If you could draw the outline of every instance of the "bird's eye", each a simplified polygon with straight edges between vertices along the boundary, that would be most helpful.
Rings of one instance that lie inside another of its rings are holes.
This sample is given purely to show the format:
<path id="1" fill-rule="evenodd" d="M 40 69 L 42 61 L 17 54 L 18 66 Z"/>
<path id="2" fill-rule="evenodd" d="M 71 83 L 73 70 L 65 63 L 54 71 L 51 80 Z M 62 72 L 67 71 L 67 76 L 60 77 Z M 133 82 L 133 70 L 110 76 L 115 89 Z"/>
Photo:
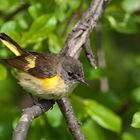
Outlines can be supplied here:
<path id="1" fill-rule="evenodd" d="M 79 73 L 76 75 L 79 77 L 82 75 Z"/>
<path id="2" fill-rule="evenodd" d="M 73 73 L 69 71 L 68 74 L 68 76 L 72 77 L 73 75 Z"/>

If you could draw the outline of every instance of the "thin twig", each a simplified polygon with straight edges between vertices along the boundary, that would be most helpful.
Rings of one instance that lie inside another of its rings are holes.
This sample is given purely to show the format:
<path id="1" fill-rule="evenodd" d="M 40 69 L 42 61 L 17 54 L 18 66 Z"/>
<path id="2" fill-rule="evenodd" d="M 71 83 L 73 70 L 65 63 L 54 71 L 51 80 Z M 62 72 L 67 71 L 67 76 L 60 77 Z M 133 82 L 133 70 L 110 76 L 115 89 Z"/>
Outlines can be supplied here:
<path id="1" fill-rule="evenodd" d="M 98 57 L 98 61 L 99 67 L 105 69 L 106 68 L 106 64 L 104 51 L 103 48 L 98 48 L 98 54 L 97 52 Z M 106 93 L 109 89 L 109 84 L 107 76 L 103 76 L 102 78 L 101 76 L 100 83 L 100 88 L 103 93 Z"/>
<path id="2" fill-rule="evenodd" d="M 125 99 L 125 100 L 121 102 L 120 106 L 119 106 L 113 111 L 116 113 L 120 115 L 124 115 L 123 114 L 130 106 L 131 108 L 132 102 L 133 101 L 129 98 Z"/>
<path id="3" fill-rule="evenodd" d="M 94 55 L 93 54 L 92 50 L 90 46 L 90 43 L 89 38 L 87 41 L 83 46 L 84 51 L 86 56 L 89 61 L 91 66 L 96 69 L 97 68 L 96 64 L 96 60 Z"/>
<path id="4" fill-rule="evenodd" d="M 102 32 L 101 25 L 98 25 L 96 29 L 96 40 L 97 52 L 98 60 L 98 64 L 100 68 L 105 69 L 106 67 L 106 63 L 105 54 L 102 44 L 102 34 L 101 30 Z M 109 89 L 109 84 L 107 76 L 103 76 L 102 78 L 101 76 L 100 83 L 100 90 L 104 93 L 106 93 Z"/>

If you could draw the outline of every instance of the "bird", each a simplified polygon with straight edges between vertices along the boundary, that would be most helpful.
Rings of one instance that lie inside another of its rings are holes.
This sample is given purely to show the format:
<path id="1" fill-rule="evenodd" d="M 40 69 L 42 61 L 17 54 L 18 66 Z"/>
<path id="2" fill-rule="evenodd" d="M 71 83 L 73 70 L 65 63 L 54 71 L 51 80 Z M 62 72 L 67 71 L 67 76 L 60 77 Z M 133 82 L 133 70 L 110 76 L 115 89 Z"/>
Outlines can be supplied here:
<path id="1" fill-rule="evenodd" d="M 26 51 L 20 47 L 20 45 L 10 37 L 4 33 L 0 33 L 0 39 L 3 44 L 12 52 L 16 55 L 15 56 L 11 58 L 6 59 L 2 59 L 3 61 L 17 70 L 16 78 L 18 79 L 19 83 L 23 88 L 25 90 L 30 93 L 32 94 L 30 95 L 43 99 L 52 100 L 56 100 L 66 96 L 70 95 L 78 83 L 84 83 L 86 84 L 84 77 L 83 65 L 80 61 L 70 56 L 61 56 L 61 54 L 47 53 L 30 52 Z"/>

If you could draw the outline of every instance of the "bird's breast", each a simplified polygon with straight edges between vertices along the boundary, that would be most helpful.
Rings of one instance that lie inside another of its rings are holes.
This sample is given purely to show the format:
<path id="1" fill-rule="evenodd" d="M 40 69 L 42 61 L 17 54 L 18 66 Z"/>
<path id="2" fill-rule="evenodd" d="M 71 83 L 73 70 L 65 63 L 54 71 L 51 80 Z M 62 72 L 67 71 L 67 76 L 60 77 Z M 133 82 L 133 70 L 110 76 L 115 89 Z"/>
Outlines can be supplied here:
<path id="1" fill-rule="evenodd" d="M 20 72 L 18 77 L 19 81 L 19 84 L 26 90 L 32 94 L 41 98 L 48 99 L 57 99 L 61 97 L 65 96 L 70 93 L 68 92 L 71 91 L 71 86 L 66 84 L 65 83 L 63 79 L 59 76 L 57 75 L 51 78 L 47 78 L 43 79 L 37 78 L 27 73 L 21 72 Z"/>

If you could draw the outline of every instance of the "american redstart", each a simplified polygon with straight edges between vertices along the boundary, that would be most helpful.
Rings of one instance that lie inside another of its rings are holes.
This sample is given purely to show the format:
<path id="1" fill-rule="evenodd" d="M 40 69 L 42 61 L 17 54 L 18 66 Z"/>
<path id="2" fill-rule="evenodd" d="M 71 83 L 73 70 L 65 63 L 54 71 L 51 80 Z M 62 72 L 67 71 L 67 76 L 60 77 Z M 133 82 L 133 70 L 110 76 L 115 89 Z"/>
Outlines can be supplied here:
<path id="1" fill-rule="evenodd" d="M 84 76 L 83 67 L 79 60 L 77 60 L 69 56 L 62 56 L 58 54 L 48 53 L 27 52 L 20 47 L 15 41 L 5 34 L 4 33 L 0 33 L 0 39 L 4 45 L 10 49 L 16 56 L 16 57 L 8 59 L 2 59 L 7 63 L 18 70 L 17 72 L 17 76 L 19 81 L 19 83 L 22 87 L 33 95 L 44 99 L 58 99 L 64 96 L 66 96 L 70 94 L 78 81 L 84 83 L 85 83 L 84 78 Z"/>

